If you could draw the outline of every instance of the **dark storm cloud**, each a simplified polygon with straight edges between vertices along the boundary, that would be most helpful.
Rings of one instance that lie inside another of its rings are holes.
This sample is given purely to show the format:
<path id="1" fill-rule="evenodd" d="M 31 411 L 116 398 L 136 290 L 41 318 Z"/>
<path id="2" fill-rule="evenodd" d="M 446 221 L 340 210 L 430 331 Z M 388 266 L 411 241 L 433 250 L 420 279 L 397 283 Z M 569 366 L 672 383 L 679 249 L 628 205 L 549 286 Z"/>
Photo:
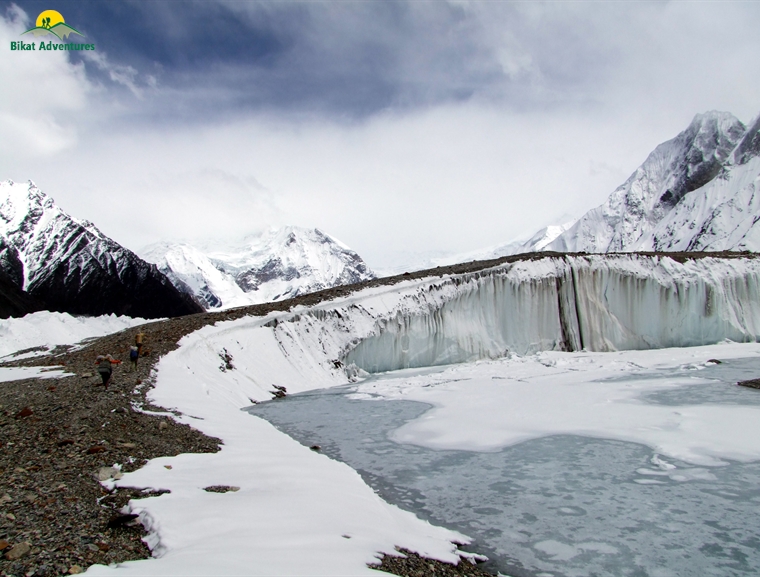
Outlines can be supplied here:
<path id="1" fill-rule="evenodd" d="M 729 110 L 748 123 L 760 110 L 755 80 L 760 74 L 759 2 L 660 2 L 412 0 L 273 2 L 219 0 L 189 1 L 28 0 L 14 9 L 0 0 L 0 35 L 4 48 L 26 28 L 21 9 L 33 20 L 42 9 L 58 9 L 99 48 L 81 61 L 76 53 L 9 55 L 0 61 L 0 178 L 34 179 L 71 213 L 97 221 L 97 203 L 106 196 L 124 217 L 106 221 L 107 233 L 133 247 L 167 237 L 219 236 L 227 239 L 274 224 L 317 226 L 341 238 L 367 258 L 389 260 L 393 251 L 462 250 L 505 242 L 519 233 L 531 233 L 563 213 L 577 215 L 598 204 L 638 166 L 655 146 L 684 130 L 696 113 L 712 109 Z"/>
<path id="2" fill-rule="evenodd" d="M 183 100 L 179 108 L 190 113 L 253 109 L 285 109 L 351 117 L 367 115 L 388 108 L 407 108 L 470 99 L 486 86 L 502 82 L 504 74 L 492 56 L 479 40 L 479 24 L 461 7 L 443 2 L 312 2 L 134 1 L 120 2 L 79 0 L 58 2 L 56 7 L 72 25 L 83 31 L 114 64 L 134 68 L 138 81 L 153 78 L 161 89 L 154 104 L 168 112 L 172 108 L 166 98 Z M 32 0 L 22 5 L 32 19 L 51 3 Z M 98 74 L 98 67 L 91 67 L 93 76 Z"/>

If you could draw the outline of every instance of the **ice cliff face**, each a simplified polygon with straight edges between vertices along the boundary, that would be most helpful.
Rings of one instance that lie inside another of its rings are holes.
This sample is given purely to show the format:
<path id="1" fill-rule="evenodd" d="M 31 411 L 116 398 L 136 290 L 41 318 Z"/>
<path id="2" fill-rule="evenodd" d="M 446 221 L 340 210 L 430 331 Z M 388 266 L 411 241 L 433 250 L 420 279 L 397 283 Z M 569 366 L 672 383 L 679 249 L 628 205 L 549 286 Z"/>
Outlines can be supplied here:
<path id="1" fill-rule="evenodd" d="M 366 288 L 343 297 L 263 318 L 252 318 L 239 332 L 229 331 L 224 345 L 243 373 L 230 372 L 229 378 L 255 385 L 265 391 L 274 383 L 295 391 L 314 386 L 327 386 L 344 383 L 362 371 L 375 372 L 455 363 L 549 350 L 574 350 L 607 351 L 704 345 L 728 339 L 744 343 L 760 339 L 760 259 L 745 256 L 733 258 L 698 257 L 680 262 L 670 258 L 632 254 L 626 255 L 552 256 L 526 256 L 482 271 L 420 278 Z"/>
<path id="2" fill-rule="evenodd" d="M 679 263 L 671 259 L 633 255 L 629 256 L 547 258 L 537 261 L 525 261 L 440 282 L 434 281 L 407 298 L 408 306 L 377 320 L 372 336 L 365 338 L 347 353 L 345 360 L 371 372 L 451 363 L 502 356 L 509 353 L 525 354 L 545 350 L 575 350 L 608 351 L 702 345 L 722 340 L 755 341 L 760 335 L 760 260 L 724 260 L 705 258 Z"/>
<path id="3" fill-rule="evenodd" d="M 595 252 L 674 250 L 760 250 L 760 232 L 755 230 L 758 213 L 755 191 L 760 184 L 760 135 L 760 117 L 749 129 L 731 114 L 723 112 L 709 112 L 696 116 L 689 127 L 675 138 L 658 146 L 626 182 L 615 190 L 604 204 L 588 212 L 569 229 L 545 246 L 545 250 Z"/>
<path id="4" fill-rule="evenodd" d="M 59 208 L 54 201 L 32 183 L 17 183 L 8 181 L 0 183 L 0 270 L 21 291 L 37 300 L 43 307 L 53 311 L 92 315 L 119 314 L 147 318 L 174 316 L 203 311 L 198 304 L 179 292 L 157 269 L 101 233 L 92 223 L 75 219 Z"/>
<path id="5" fill-rule="evenodd" d="M 244 246 L 228 252 L 204 251 L 186 244 L 161 244 L 150 247 L 143 252 L 146 259 L 156 263 L 178 288 L 196 296 L 210 309 L 226 308 L 286 299 L 330 287 L 361 282 L 375 277 L 359 255 L 338 241 L 318 230 L 295 227 L 283 227 L 249 240 Z"/>

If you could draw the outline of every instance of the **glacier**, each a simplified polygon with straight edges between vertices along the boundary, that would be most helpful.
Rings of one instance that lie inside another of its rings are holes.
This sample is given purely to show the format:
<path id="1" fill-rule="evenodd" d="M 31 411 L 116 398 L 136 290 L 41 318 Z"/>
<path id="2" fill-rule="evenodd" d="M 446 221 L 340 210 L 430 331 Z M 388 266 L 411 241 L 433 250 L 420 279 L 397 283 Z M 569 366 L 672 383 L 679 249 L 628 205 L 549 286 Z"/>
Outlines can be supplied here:
<path id="1" fill-rule="evenodd" d="M 523 261 L 477 273 L 429 283 L 415 291 L 398 310 L 378 319 L 372 332 L 346 354 L 344 361 L 370 372 L 448 364 L 549 350 L 576 351 L 614 351 L 703 345 L 727 339 L 738 342 L 755 342 L 760 334 L 760 266 L 753 258 L 726 260 L 714 258 L 693 259 L 680 263 L 667 257 L 634 255 L 550 257 L 535 261 Z"/>
<path id="2" fill-rule="evenodd" d="M 156 560 L 89 569 L 94 574 L 203 574 L 217 570 L 221 551 L 228 569 L 257 574 L 298 574 L 307 558 L 314 574 L 370 574 L 364 566 L 377 551 L 392 551 L 396 544 L 442 560 L 457 560 L 450 541 L 494 528 L 490 513 L 476 510 L 476 526 L 444 531 L 382 503 L 354 471 L 288 438 L 269 424 L 240 410 L 271 398 L 279 386 L 292 394 L 349 385 L 366 400 L 405 399 L 432 407 L 393 432 L 384 444 L 365 443 L 382 451 L 393 445 L 432 450 L 432 468 L 440 468 L 442 451 L 496 455 L 513 445 L 516 452 L 506 452 L 505 471 L 518 467 L 543 483 L 530 495 L 518 487 L 491 492 L 490 500 L 519 499 L 505 508 L 509 527 L 529 525 L 519 514 L 535 514 L 531 534 L 504 531 L 505 555 L 517 552 L 525 565 L 553 571 L 562 564 L 568 574 L 616 574 L 609 567 L 658 566 L 659 556 L 651 562 L 649 494 L 676 491 L 681 484 L 694 493 L 694 510 L 707 510 L 699 492 L 718 464 L 736 459 L 748 464 L 747 479 L 752 477 L 757 457 L 757 408 L 717 399 L 736 388 L 707 376 L 716 358 L 726 360 L 758 355 L 758 260 L 751 255 L 676 257 L 640 254 L 559 256 L 541 253 L 468 268 L 466 272 L 435 271 L 373 281 L 363 288 L 336 290 L 313 304 L 220 322 L 188 335 L 157 364 L 156 386 L 148 392 L 151 403 L 180 413 L 175 419 L 225 440 L 222 452 L 161 458 L 119 480 L 120 486 L 161 487 L 172 491 L 160 497 L 133 501 L 130 507 L 149 524 Z M 643 514 L 635 542 L 613 543 L 614 532 L 629 540 L 628 516 L 615 516 L 616 525 L 606 525 L 602 510 L 621 495 Z M 599 460 L 620 479 L 633 484 L 633 491 L 580 478 Z M 457 478 L 472 490 L 451 500 L 451 508 L 479 500 L 477 470 L 467 466 Z M 552 465 L 555 456 L 569 462 L 589 504 L 562 502 L 578 485 L 566 485 L 566 470 Z M 427 363 L 445 364 L 465 359 L 472 363 L 372 375 L 368 372 Z M 199 490 L 203 484 L 231 483 L 242 488 L 222 498 Z M 749 343 L 648 351 L 653 347 L 722 342 L 727 339 Z M 675 401 L 642 402 L 642 395 L 677 395 Z M 676 500 L 660 518 L 667 527 L 672 509 L 684 510 Z M 672 553 L 676 565 L 693 539 Z M 721 510 L 724 501 L 715 497 L 708 512 Z M 568 512 L 563 525 L 556 521 L 558 507 Z M 555 438 L 565 434 L 575 454 Z M 287 544 L 289 554 L 284 560 L 276 544 Z M 236 553 L 254 551 L 256 564 Z M 622 447 L 628 458 L 609 461 Z M 561 495 L 546 502 L 546 491 Z M 285 405 L 297 397 L 269 404 Z M 744 473 L 732 466 L 716 468 Z"/>
<path id="3" fill-rule="evenodd" d="M 541 254 L 507 258 L 503 264 L 468 273 L 412 278 L 388 285 L 379 280 L 346 296 L 308 306 L 298 306 L 267 319 L 251 319 L 246 326 L 253 332 L 241 339 L 237 330 L 220 343 L 241 363 L 240 370 L 229 375 L 244 389 L 255 383 L 244 398 L 269 399 L 272 383 L 297 391 L 342 384 L 361 375 L 399 369 L 442 365 L 547 351 L 620 351 L 704 345 L 730 340 L 736 342 L 757 342 L 760 337 L 760 260 L 740 253 L 731 258 L 704 256 L 676 260 L 668 256 L 639 254 L 597 255 L 557 255 Z"/>

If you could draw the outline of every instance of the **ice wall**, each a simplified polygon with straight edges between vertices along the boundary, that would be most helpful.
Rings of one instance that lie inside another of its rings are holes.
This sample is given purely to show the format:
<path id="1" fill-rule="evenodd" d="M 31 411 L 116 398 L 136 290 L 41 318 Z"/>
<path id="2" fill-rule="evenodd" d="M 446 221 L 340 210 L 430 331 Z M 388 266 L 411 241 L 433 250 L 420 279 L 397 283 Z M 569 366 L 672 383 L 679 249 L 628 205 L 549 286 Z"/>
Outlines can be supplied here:
<path id="1" fill-rule="evenodd" d="M 760 263 L 751 258 L 739 259 L 702 258 L 679 263 L 667 257 L 633 255 L 545 258 L 508 264 L 481 272 L 438 279 L 413 287 L 396 309 L 376 318 L 373 329 L 344 355 L 344 362 L 372 372 L 445 364 L 498 357 L 510 352 L 523 354 L 544 350 L 580 350 L 605 351 L 703 345 L 727 339 L 741 342 L 756 341 L 760 335 Z"/>

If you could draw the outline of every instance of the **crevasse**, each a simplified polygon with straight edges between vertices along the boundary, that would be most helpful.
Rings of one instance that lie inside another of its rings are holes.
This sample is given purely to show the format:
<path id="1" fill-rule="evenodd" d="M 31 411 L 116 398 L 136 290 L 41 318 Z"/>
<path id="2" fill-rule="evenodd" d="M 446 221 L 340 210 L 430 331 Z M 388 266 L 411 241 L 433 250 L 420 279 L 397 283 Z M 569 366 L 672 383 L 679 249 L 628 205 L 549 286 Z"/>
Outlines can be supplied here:
<path id="1" fill-rule="evenodd" d="M 342 362 L 373 372 L 464 362 L 502 356 L 509 353 L 526 354 L 543 350 L 606 351 L 692 346 L 715 343 L 725 339 L 740 342 L 755 342 L 760 334 L 760 264 L 754 259 L 700 258 L 679 263 L 671 258 L 636 255 L 581 256 L 544 259 L 509 264 L 476 273 L 437 279 L 400 291 L 408 293 L 395 306 L 374 318 L 374 327 L 345 353 Z"/>

